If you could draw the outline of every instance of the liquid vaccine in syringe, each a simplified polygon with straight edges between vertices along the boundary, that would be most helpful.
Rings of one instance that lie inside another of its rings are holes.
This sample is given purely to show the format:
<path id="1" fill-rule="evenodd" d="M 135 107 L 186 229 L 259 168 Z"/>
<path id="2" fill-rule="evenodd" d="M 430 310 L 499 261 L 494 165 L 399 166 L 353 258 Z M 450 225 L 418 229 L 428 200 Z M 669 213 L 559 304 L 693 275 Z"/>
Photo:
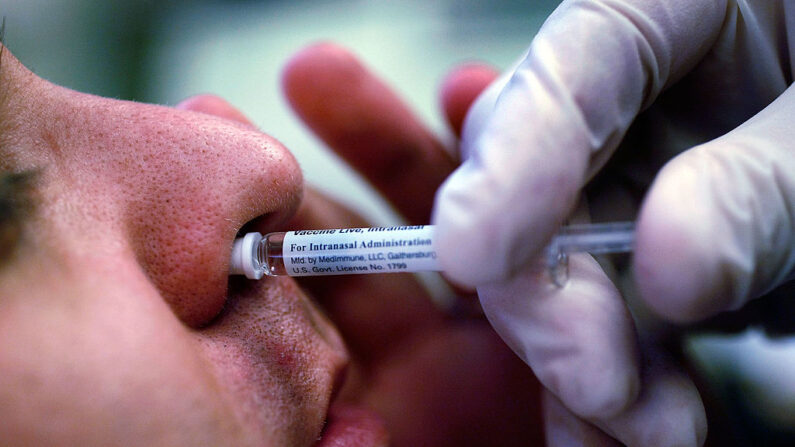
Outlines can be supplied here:
<path id="1" fill-rule="evenodd" d="M 267 234 L 249 233 L 235 241 L 231 259 L 230 274 L 244 275 L 251 279 L 259 279 L 265 276 L 306 276 L 433 271 L 440 271 L 434 243 L 434 225 L 414 226 L 404 226 L 294 231 Z M 575 225 L 565 227 L 554 237 L 544 253 L 546 265 L 553 282 L 562 286 L 568 278 L 568 254 L 578 252 L 588 252 L 594 254 L 614 253 L 631 251 L 634 240 L 634 224 L 630 221 L 612 223 Z"/>

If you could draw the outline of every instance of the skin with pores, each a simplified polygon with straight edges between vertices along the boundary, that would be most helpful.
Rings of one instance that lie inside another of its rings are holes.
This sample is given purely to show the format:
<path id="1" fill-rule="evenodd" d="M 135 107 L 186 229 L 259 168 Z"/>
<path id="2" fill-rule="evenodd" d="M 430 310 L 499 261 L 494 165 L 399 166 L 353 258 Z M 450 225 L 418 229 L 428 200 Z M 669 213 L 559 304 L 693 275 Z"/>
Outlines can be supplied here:
<path id="1" fill-rule="evenodd" d="M 284 445 L 307 444 L 317 436 L 325 418 L 325 403 L 348 357 L 338 334 L 292 282 L 277 279 L 242 285 L 230 298 L 217 324 L 200 334 L 185 327 L 200 327 L 221 312 L 226 296 L 228 243 L 242 223 L 266 214 L 261 225 L 266 230 L 282 221 L 296 207 L 301 195 L 301 175 L 295 160 L 278 142 L 249 128 L 207 115 L 103 99 L 57 87 L 30 74 L 5 51 L 3 61 L 3 170 L 41 169 L 36 190 L 37 214 L 14 262 L 2 270 L 2 353 L 3 427 L 4 439 L 29 439 L 28 444 L 56 440 L 65 444 L 121 442 L 131 434 L 169 444 L 243 445 L 253 441 Z M 72 431 L 89 420 L 104 430 L 78 434 Z M 25 421 L 32 415 L 45 422 L 32 431 Z M 261 425 L 274 427 L 271 433 L 258 432 Z M 289 373 L 293 367 L 305 372 L 301 376 Z"/>
<path id="2" fill-rule="evenodd" d="M 60 88 L 31 74 L 4 48 L 0 70 L 0 172 L 34 172 L 30 197 L 34 206 L 15 250 L 0 268 L 0 439 L 11 445 L 351 445 L 417 445 L 487 445 L 504 438 L 500 445 L 524 445 L 541 440 L 537 383 L 530 372 L 500 341 L 482 318 L 454 319 L 435 308 L 415 280 L 400 275 L 308 281 L 301 286 L 289 278 L 269 278 L 259 281 L 227 278 L 232 241 L 240 231 L 268 232 L 296 228 L 367 226 L 361 218 L 303 188 L 300 170 L 292 155 L 277 141 L 256 130 L 242 114 L 217 97 L 200 96 L 181 103 L 176 109 L 105 99 Z M 395 194 L 404 186 L 375 185 L 411 220 L 427 221 L 433 190 L 454 165 L 442 163 L 442 148 L 411 114 L 344 50 L 322 44 L 295 57 L 285 75 L 285 89 L 298 112 L 324 140 L 351 160 L 360 149 L 381 146 L 416 151 L 407 170 L 428 198 L 423 204 Z M 310 102 L 325 84 L 332 95 L 344 91 L 357 105 L 335 113 Z M 447 115 L 459 115 L 485 82 L 445 86 L 454 103 Z M 352 134 L 339 114 L 367 112 L 368 136 Z M 370 155 L 364 165 L 373 166 L 395 154 Z M 310 291 L 325 308 L 323 312 L 304 290 Z M 364 86 L 360 91 L 344 83 Z"/>

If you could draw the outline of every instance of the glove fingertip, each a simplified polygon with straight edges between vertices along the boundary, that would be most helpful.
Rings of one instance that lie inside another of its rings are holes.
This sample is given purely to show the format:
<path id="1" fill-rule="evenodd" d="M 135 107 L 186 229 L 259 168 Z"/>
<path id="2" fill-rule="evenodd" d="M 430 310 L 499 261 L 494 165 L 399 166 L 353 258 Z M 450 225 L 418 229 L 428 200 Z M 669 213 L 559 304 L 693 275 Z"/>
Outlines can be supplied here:
<path id="1" fill-rule="evenodd" d="M 591 386 L 587 394 L 578 393 L 575 400 L 564 395 L 564 400 L 576 414 L 586 418 L 611 417 L 619 414 L 635 402 L 639 394 L 640 386 L 640 375 L 636 369 L 624 371 L 615 371 L 615 376 L 599 381 L 589 380 Z"/>
<path id="2" fill-rule="evenodd" d="M 456 177 L 462 175 L 458 170 L 442 186 L 437 193 L 431 222 L 436 225 L 435 247 L 444 275 L 453 282 L 466 287 L 474 287 L 492 282 L 506 277 L 509 267 L 505 253 L 500 252 L 499 231 L 493 231 L 495 222 L 491 222 L 492 218 L 491 213 L 470 211 L 483 209 L 485 204 L 479 203 L 479 194 L 467 192 L 468 188 L 462 188 L 456 184 Z M 471 174 L 465 173 L 467 177 L 471 178 Z"/>
<path id="3" fill-rule="evenodd" d="M 713 236 L 719 231 L 709 212 L 709 186 L 703 184 L 702 171 L 686 157 L 680 157 L 665 168 L 658 177 L 648 195 L 638 219 L 634 265 L 634 275 L 640 295 L 650 307 L 661 316 L 677 323 L 688 323 L 702 319 L 724 310 L 731 305 L 731 295 L 720 282 L 720 264 L 713 258 L 717 250 L 709 245 L 720 239 Z"/>

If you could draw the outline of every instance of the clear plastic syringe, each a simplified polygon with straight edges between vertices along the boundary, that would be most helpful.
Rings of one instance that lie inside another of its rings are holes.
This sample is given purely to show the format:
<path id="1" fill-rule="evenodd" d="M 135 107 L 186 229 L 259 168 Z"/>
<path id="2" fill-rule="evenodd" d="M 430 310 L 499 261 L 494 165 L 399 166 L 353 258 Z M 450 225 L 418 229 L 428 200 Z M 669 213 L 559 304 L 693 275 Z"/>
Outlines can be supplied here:
<path id="1" fill-rule="evenodd" d="M 249 233 L 235 241 L 230 262 L 230 275 L 244 275 L 250 279 L 259 279 L 265 276 L 307 276 L 430 271 L 439 271 L 434 241 L 434 226 L 429 225 L 403 226 L 295 231 L 272 233 L 263 236 L 259 233 Z M 554 283 L 561 286 L 568 280 L 568 257 L 570 253 L 583 252 L 599 254 L 630 252 L 634 243 L 634 222 L 614 222 L 564 226 L 547 247 L 544 254 L 546 266 Z"/>

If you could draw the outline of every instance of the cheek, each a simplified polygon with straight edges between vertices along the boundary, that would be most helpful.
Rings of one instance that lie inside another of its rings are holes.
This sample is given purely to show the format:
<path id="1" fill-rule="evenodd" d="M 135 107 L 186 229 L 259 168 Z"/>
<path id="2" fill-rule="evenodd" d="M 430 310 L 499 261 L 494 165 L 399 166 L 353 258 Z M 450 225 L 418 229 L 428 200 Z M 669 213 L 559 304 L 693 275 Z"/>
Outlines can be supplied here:
<path id="1" fill-rule="evenodd" d="M 21 445 L 235 445 L 242 432 L 207 365 L 201 358 L 190 333 L 173 316 L 157 293 L 136 268 L 93 269 L 77 277 L 63 274 L 57 267 L 45 282 L 34 272 L 22 284 L 18 277 L 11 281 L 21 285 L 16 292 L 0 291 L 3 301 L 0 305 L 0 412 L 0 439 L 17 440 Z"/>

